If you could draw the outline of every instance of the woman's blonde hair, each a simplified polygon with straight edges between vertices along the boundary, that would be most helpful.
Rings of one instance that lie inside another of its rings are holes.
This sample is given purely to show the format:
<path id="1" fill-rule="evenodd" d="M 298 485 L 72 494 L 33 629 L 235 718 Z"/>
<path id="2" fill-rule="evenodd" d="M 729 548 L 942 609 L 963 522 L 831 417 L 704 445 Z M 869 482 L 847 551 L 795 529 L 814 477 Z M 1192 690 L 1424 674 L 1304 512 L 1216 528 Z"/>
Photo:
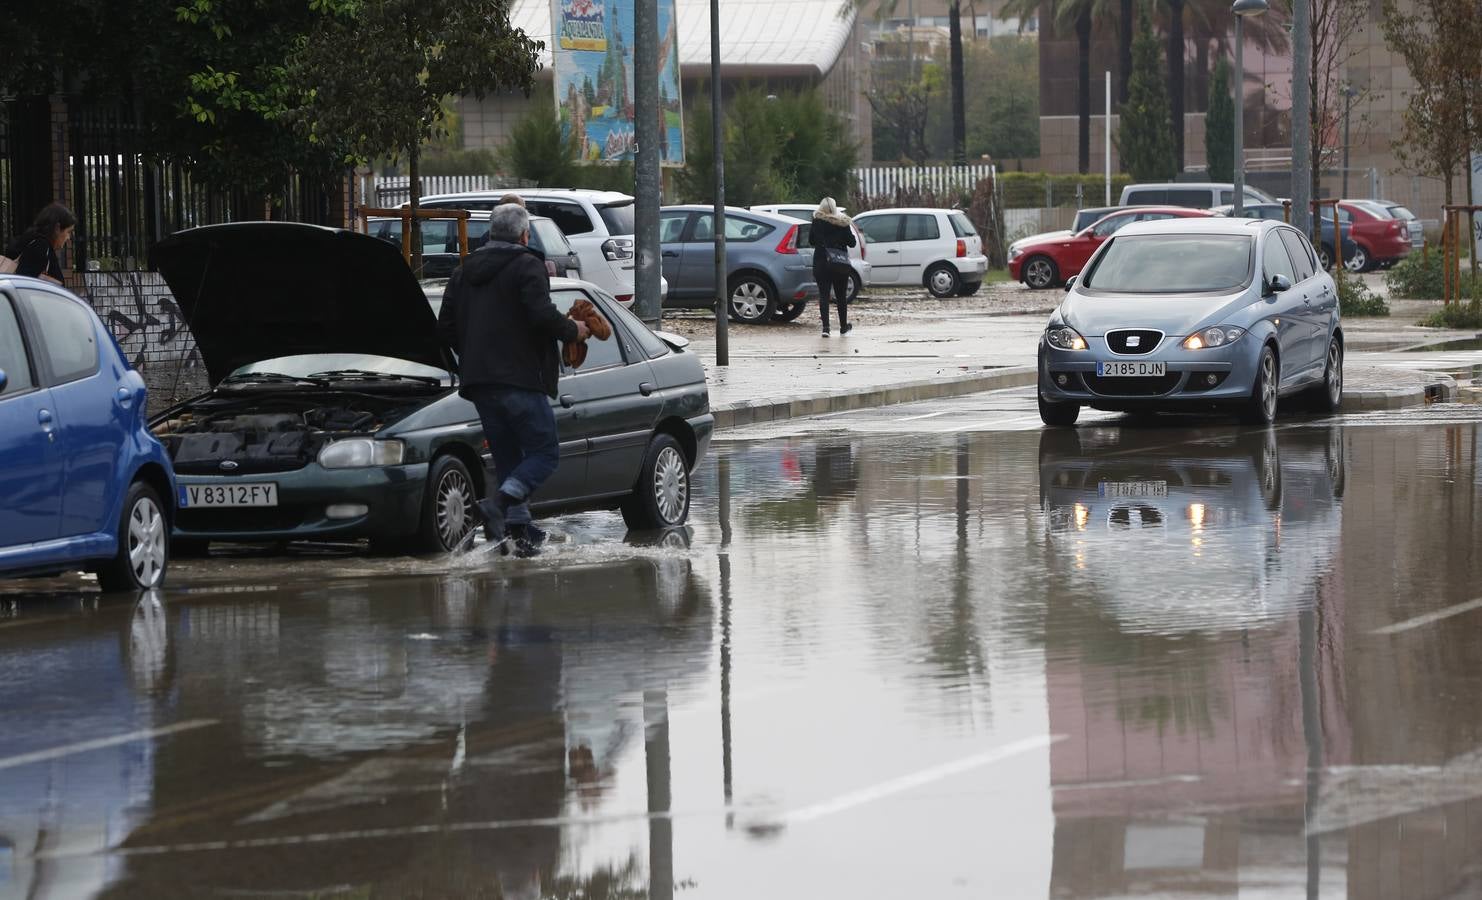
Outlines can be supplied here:
<path id="1" fill-rule="evenodd" d="M 831 197 L 824 197 L 817 208 L 817 213 L 822 216 L 831 217 L 840 215 L 835 199 Z"/>

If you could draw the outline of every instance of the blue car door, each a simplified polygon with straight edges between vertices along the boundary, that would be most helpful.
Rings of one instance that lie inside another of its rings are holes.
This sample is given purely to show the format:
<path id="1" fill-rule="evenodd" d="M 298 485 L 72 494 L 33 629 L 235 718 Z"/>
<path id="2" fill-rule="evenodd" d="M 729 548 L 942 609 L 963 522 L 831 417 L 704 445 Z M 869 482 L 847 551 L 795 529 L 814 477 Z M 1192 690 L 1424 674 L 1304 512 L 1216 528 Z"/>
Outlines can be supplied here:
<path id="1" fill-rule="evenodd" d="M 33 347 L 49 388 L 59 430 L 58 444 L 66 454 L 59 537 L 79 536 L 112 530 L 111 506 L 120 491 L 118 463 L 138 412 L 131 409 L 137 400 L 127 388 L 121 388 L 114 372 L 100 372 L 98 338 L 93 313 L 77 299 L 44 290 L 24 289 L 18 292 L 32 325 Z"/>
<path id="2" fill-rule="evenodd" d="M 1267 302 L 1270 306 L 1269 316 L 1276 328 L 1279 346 L 1280 382 L 1285 384 L 1301 376 L 1310 365 L 1310 321 L 1303 313 L 1306 287 L 1301 284 L 1297 272 L 1278 230 L 1273 230 L 1267 233 L 1263 250 L 1263 275 L 1265 284 L 1269 285 L 1276 275 L 1284 276 L 1292 286 L 1284 292 L 1272 292 L 1269 287 L 1265 288 Z"/>
<path id="3" fill-rule="evenodd" d="M 58 430 L 50 392 L 45 388 L 32 361 L 13 296 L 0 292 L 0 370 L 5 374 L 5 384 L 0 389 L 0 548 L 55 539 L 59 534 L 65 458 L 58 443 Z"/>
<path id="4" fill-rule="evenodd" d="M 683 270 L 684 258 L 684 248 L 682 237 L 691 214 L 685 211 L 663 211 L 660 220 L 661 262 L 662 275 L 669 282 L 669 296 L 675 299 L 689 298 L 696 293 L 692 286 L 686 283 Z"/>

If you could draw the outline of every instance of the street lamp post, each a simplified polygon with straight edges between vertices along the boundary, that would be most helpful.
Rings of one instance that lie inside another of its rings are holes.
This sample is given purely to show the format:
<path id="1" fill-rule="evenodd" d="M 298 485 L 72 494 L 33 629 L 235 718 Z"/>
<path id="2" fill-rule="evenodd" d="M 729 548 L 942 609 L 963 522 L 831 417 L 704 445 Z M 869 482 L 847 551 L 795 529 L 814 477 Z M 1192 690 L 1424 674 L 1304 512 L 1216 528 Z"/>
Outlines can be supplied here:
<path id="1" fill-rule="evenodd" d="M 1350 82 L 1344 81 L 1341 87 L 1341 92 L 1344 98 L 1342 184 L 1342 196 L 1345 198 L 1349 197 L 1350 135 L 1350 118 L 1352 102 L 1359 93 Z"/>
<path id="2" fill-rule="evenodd" d="M 1233 216 L 1242 217 L 1243 208 L 1244 173 L 1243 152 L 1243 106 L 1244 96 L 1243 83 L 1244 79 L 1243 56 L 1243 22 L 1247 16 L 1256 16 L 1265 13 L 1269 7 L 1267 0 L 1235 0 L 1231 8 L 1235 18 L 1234 110 L 1233 159 Z"/>

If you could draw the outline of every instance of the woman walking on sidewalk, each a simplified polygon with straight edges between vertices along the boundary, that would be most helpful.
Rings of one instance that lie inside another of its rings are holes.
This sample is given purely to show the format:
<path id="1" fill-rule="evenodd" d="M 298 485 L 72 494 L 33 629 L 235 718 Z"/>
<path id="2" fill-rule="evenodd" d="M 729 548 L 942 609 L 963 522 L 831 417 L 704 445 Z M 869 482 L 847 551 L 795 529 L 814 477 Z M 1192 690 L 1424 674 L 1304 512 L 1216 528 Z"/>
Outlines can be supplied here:
<path id="1" fill-rule="evenodd" d="M 829 337 L 830 331 L 829 301 L 831 292 L 837 307 L 841 335 L 847 334 L 852 328 L 847 319 L 847 309 L 851 267 L 848 249 L 857 246 L 851 219 L 839 210 L 833 197 L 824 197 L 814 214 L 810 234 L 810 241 L 814 249 L 813 268 L 819 291 L 819 302 L 823 337 Z"/>

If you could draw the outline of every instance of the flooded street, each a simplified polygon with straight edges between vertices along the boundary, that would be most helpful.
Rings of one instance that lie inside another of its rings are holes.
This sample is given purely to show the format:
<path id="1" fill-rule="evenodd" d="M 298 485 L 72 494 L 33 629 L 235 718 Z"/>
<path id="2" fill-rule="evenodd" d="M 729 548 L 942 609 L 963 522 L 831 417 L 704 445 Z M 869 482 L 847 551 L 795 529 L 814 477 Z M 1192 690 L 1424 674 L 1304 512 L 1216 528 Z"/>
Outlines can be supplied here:
<path id="1" fill-rule="evenodd" d="M 166 590 L 141 597 L 98 597 L 79 579 L 5 583 L 0 615 L 0 897 L 631 898 L 1445 898 L 1482 896 L 1482 471 L 1482 415 L 1457 406 L 1247 429 L 1224 423 L 1099 418 L 1071 431 L 1042 431 L 987 395 L 777 427 L 753 440 L 719 440 L 697 474 L 691 528 L 657 538 L 628 537 L 615 513 L 555 519 L 556 545 L 540 559 L 383 559 L 334 548 L 226 552 L 177 564 Z"/>

